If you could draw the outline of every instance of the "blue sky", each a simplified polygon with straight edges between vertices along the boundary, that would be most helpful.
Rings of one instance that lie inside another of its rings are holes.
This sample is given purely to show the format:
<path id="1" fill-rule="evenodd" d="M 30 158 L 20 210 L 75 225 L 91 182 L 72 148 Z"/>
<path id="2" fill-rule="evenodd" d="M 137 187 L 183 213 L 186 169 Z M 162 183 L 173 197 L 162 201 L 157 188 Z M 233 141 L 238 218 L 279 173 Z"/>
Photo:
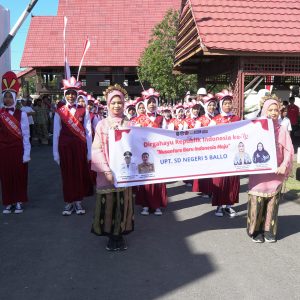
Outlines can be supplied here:
<path id="1" fill-rule="evenodd" d="M 20 70 L 20 63 L 28 31 L 30 23 L 31 16 L 29 14 L 27 18 L 17 33 L 11 45 L 11 62 L 12 70 Z M 10 10 L 10 17 L 11 29 L 13 25 L 14 26 L 20 16 L 30 2 L 30 0 L 0 0 L 0 5 Z M 36 16 L 56 15 L 57 11 L 58 4 L 58 0 L 39 0 L 35 6 L 31 13 Z"/>

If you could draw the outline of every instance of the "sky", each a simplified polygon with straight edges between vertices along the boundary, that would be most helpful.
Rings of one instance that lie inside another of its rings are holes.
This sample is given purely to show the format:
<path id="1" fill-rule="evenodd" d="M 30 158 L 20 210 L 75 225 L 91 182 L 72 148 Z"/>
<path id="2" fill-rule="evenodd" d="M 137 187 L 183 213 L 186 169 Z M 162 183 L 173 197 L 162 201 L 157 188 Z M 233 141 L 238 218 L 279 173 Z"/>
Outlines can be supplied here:
<path id="1" fill-rule="evenodd" d="M 26 21 L 22 25 L 11 44 L 11 66 L 13 71 L 17 71 L 20 70 L 20 63 L 28 31 L 30 24 L 31 15 L 28 15 Z M 18 19 L 26 8 L 30 1 L 31 0 L 0 0 L 0 5 L 10 10 L 10 20 L 11 28 L 14 26 Z M 31 12 L 32 15 L 37 16 L 41 16 L 56 15 L 57 11 L 58 4 L 58 0 L 39 0 Z"/>

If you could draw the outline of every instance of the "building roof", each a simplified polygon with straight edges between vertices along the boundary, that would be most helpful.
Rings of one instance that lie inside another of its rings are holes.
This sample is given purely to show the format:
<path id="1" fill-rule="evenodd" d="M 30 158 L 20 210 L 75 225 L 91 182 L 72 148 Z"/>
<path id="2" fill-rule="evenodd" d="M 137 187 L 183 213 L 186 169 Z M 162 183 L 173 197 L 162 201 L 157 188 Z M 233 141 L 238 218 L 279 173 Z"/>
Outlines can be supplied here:
<path id="1" fill-rule="evenodd" d="M 272 1 L 260 0 L 249 1 L 245 0 L 188 0 L 196 24 L 199 36 L 204 47 L 210 50 L 242 51 L 253 52 L 293 53 L 300 53 L 300 19 L 299 0 L 276 0 Z"/>
<path id="2" fill-rule="evenodd" d="M 21 71 L 16 74 L 18 79 L 19 79 L 25 76 L 26 75 L 30 75 L 34 76 L 36 73 L 34 69 L 32 68 L 26 68 L 25 70 Z"/>
<path id="3" fill-rule="evenodd" d="M 142 52 L 147 45 L 153 27 L 160 22 L 168 9 L 179 9 L 181 0 L 166 0 L 162 1 L 144 0 L 139 1 L 129 0 L 84 0 L 60 0 L 59 3 L 57 16 L 40 16 L 32 17 L 30 26 L 21 62 L 21 67 L 51 67 L 64 65 L 63 48 L 63 38 L 64 16 L 68 16 L 67 35 L 67 52 L 68 60 L 71 66 L 78 66 L 82 55 L 85 40 L 88 36 L 91 42 L 91 46 L 85 57 L 84 66 L 137 66 L 139 58 Z"/>
<path id="4" fill-rule="evenodd" d="M 203 63 L 213 60 L 212 56 L 216 57 L 221 55 L 226 56 L 298 56 L 300 55 L 300 24 L 298 20 L 300 19 L 299 0 L 276 0 L 272 1 L 258 0 L 251 1 L 231 0 L 182 0 L 182 7 L 180 19 L 175 53 L 174 70 L 189 72 L 193 72 L 194 66 Z M 218 65 L 221 69 L 223 62 L 220 65 L 220 57 Z"/>

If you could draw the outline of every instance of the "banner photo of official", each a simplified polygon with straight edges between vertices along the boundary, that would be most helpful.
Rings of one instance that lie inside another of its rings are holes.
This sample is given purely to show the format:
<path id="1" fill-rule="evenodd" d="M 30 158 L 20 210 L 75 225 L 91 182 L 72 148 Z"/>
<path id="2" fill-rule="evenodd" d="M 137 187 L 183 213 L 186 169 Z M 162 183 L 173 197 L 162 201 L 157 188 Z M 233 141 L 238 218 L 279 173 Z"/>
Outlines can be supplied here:
<path id="1" fill-rule="evenodd" d="M 272 120 L 264 118 L 245 120 L 228 124 L 181 131 L 175 131 L 156 128 L 148 128 L 132 127 L 122 130 L 110 130 L 110 165 L 114 175 L 116 187 L 132 186 L 164 182 L 168 182 L 191 179 L 254 174 L 270 173 L 275 171 L 277 167 L 276 149 L 273 124 Z"/>

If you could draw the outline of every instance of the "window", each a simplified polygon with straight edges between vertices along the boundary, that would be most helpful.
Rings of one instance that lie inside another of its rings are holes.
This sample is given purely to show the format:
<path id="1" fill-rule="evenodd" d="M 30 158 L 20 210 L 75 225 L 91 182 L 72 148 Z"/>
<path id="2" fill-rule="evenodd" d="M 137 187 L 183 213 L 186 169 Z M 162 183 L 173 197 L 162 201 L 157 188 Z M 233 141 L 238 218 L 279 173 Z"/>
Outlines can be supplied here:
<path id="1" fill-rule="evenodd" d="M 112 75 L 110 74 L 108 74 L 104 76 L 104 80 L 98 82 L 98 86 L 105 87 L 111 85 L 112 79 Z"/>

